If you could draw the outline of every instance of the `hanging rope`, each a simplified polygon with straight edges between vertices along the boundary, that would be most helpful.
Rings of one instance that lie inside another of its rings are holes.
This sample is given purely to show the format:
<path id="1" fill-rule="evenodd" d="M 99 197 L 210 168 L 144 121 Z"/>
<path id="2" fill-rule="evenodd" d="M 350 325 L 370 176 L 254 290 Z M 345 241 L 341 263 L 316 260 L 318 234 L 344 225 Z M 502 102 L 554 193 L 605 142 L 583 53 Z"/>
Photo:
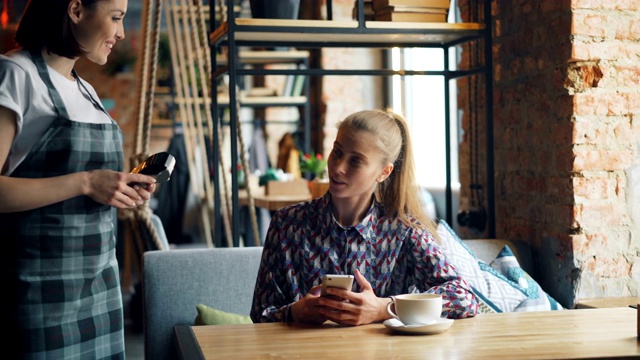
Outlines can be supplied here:
<path id="1" fill-rule="evenodd" d="M 144 139 L 144 124 L 145 116 L 147 91 L 149 86 L 148 79 L 151 51 L 150 52 L 151 41 L 150 37 L 153 11 L 152 11 L 153 3 L 149 0 L 145 0 L 142 9 L 142 33 L 141 35 L 143 40 L 142 55 L 139 59 L 138 64 L 138 78 L 140 81 L 138 88 L 138 94 L 136 128 L 136 132 L 134 144 L 134 149 L 130 165 L 131 169 L 139 163 L 145 159 L 138 159 L 142 151 Z"/>
<path id="2" fill-rule="evenodd" d="M 198 24 L 193 23 L 192 26 L 198 28 L 199 42 L 196 43 L 203 45 L 198 54 L 204 54 L 204 76 L 201 80 L 203 84 L 203 95 L 205 99 L 209 98 L 210 79 L 212 78 L 211 59 L 211 52 L 208 43 L 207 30 L 201 0 L 196 0 L 196 13 Z M 238 138 L 241 152 L 240 157 L 242 167 L 245 174 L 249 174 L 249 171 L 245 144 L 243 138 L 242 129 L 239 116 L 240 110 L 240 106 L 239 97 L 236 97 L 236 113 L 237 115 L 235 120 L 238 131 Z M 249 212 L 255 246 L 259 240 L 259 236 L 254 198 L 253 197 L 251 187 L 247 185 L 247 195 Z M 231 197 L 227 190 L 228 186 L 226 171 L 221 171 L 223 181 L 224 197 L 228 209 L 231 209 Z M 213 121 L 209 110 L 207 119 L 209 125 L 209 129 L 213 129 Z M 222 154 L 222 142 L 219 138 L 219 153 Z M 222 160 L 222 156 L 220 156 L 220 164 L 222 169 L 226 169 Z M 231 239 L 231 234 L 227 232 L 227 242 L 230 243 Z M 226 221 L 230 224 L 230 217 L 226 215 Z M 209 139 L 213 139 L 213 134 L 211 131 Z M 239 95 L 239 89 L 235 92 Z M 218 133 L 221 134 L 220 127 Z M 198 65 L 202 64 L 199 60 Z M 230 225 L 226 227 L 231 229 Z M 218 93 L 212 91 L 213 94 Z M 217 125 L 220 126 L 220 121 Z"/>
<path id="3" fill-rule="evenodd" d="M 243 170 L 245 174 L 249 174 L 249 169 L 243 137 L 242 126 L 240 119 L 240 106 L 239 95 L 240 91 L 238 87 L 236 87 L 236 100 L 235 104 L 236 108 L 236 124 L 239 143 L 240 154 L 240 158 Z M 247 187 L 246 185 L 248 204 L 252 227 L 254 243 L 253 245 L 258 245 L 260 240 L 257 223 L 257 220 L 255 210 L 255 205 L 251 190 L 251 186 L 249 184 L 248 176 L 246 176 Z"/>
<path id="4" fill-rule="evenodd" d="M 159 36 L 159 29 L 161 2 L 160 0 L 155 0 L 155 13 L 153 12 L 154 6 L 152 0 L 145 0 L 143 8 L 143 34 L 144 44 L 141 57 L 142 61 L 139 64 L 139 78 L 141 79 L 139 89 L 138 114 L 134 153 L 131 159 L 131 168 L 148 158 L 154 91 L 156 79 Z M 147 203 L 129 212 L 134 212 L 133 217 L 138 218 L 146 225 L 148 230 L 152 237 L 153 242 L 157 249 L 164 249 L 164 244 L 159 238 L 156 230 L 149 218 L 150 212 Z M 139 232 L 140 228 L 136 226 L 132 226 L 129 228 L 135 232 Z M 124 218 L 133 218 L 124 214 Z"/>
<path id="5" fill-rule="evenodd" d="M 127 230 L 124 235 L 124 245 L 125 243 L 124 256 L 123 279 L 122 284 L 123 288 L 130 288 L 132 283 L 132 272 L 133 274 L 132 264 L 135 263 L 137 272 L 141 274 L 142 261 L 141 261 L 143 253 L 151 249 L 158 250 L 168 250 L 163 242 L 162 242 L 155 226 L 151 220 L 151 210 L 145 205 L 135 209 L 120 210 L 118 213 L 118 219 L 122 221 L 125 225 Z M 131 258 L 135 252 L 136 258 Z"/>
<path id="6" fill-rule="evenodd" d="M 204 190 L 202 184 L 200 172 L 196 171 L 195 150 L 196 146 L 191 124 L 193 123 L 192 118 L 192 112 L 186 100 L 187 96 L 185 93 L 186 86 L 183 74 L 184 61 L 182 41 L 182 38 L 178 32 L 180 28 L 179 20 L 174 11 L 176 7 L 170 1 L 165 5 L 166 20 L 170 49 L 171 60 L 176 94 L 175 102 L 178 106 L 184 138 L 187 157 L 190 182 L 192 190 L 201 202 L 204 197 Z M 207 237 L 204 230 L 207 226 L 202 226 L 203 236 Z M 207 220 L 203 218 L 203 222 Z"/>
<path id="7" fill-rule="evenodd" d="M 199 24 L 204 22 L 204 16 L 201 1 L 195 1 L 196 7 L 191 0 L 187 2 L 186 10 L 183 14 L 185 26 L 191 29 L 188 33 L 192 35 L 189 40 L 193 45 L 191 50 L 187 49 L 188 53 L 189 61 L 192 65 L 192 84 L 200 84 L 197 93 L 201 100 L 198 110 L 198 116 L 202 113 L 205 115 L 209 144 L 212 144 L 213 134 L 213 118 L 210 110 L 211 98 L 210 83 L 211 79 L 210 68 L 210 59 L 208 42 Z M 208 200 L 211 205 L 209 209 L 213 210 L 213 199 L 212 182 L 208 180 L 205 184 L 207 188 Z M 197 124 L 199 133 L 204 137 L 203 121 L 199 118 Z M 231 230 L 227 215 L 223 220 L 227 229 Z M 209 218 L 213 218 L 212 210 Z M 223 177 L 223 182 L 226 182 L 226 177 Z M 222 213 L 228 213 L 227 210 Z M 206 165 L 208 170 L 208 162 Z"/>
<path id="8" fill-rule="evenodd" d="M 219 187 L 222 200 L 221 204 L 221 210 L 227 245 L 229 247 L 233 246 L 232 241 L 232 228 L 230 212 L 231 204 L 229 189 L 229 184 L 223 153 L 223 135 L 220 121 L 217 122 L 218 134 L 218 154 L 220 154 L 218 160 L 219 166 L 217 170 L 223 185 Z M 204 64 L 204 71 L 205 79 L 203 80 L 208 94 L 217 94 L 217 89 L 209 91 L 211 84 L 212 75 L 211 62 L 211 53 L 208 41 L 208 30 L 206 25 L 204 9 L 202 5 L 202 0 L 196 1 L 196 16 L 199 24 L 195 27 L 199 36 L 199 43 L 203 44 Z M 214 144 L 213 137 L 213 126 L 212 111 L 206 111 L 209 131 L 208 136 L 210 144 Z M 211 99 L 208 95 L 205 99 Z"/>
<path id="9" fill-rule="evenodd" d="M 213 187 L 211 181 L 203 124 L 206 120 L 209 143 L 213 143 L 213 121 L 210 109 L 211 98 L 216 92 L 210 91 L 211 67 L 211 56 L 201 0 L 192 1 L 178 0 L 175 4 L 171 0 L 167 0 L 165 7 L 173 70 L 177 95 L 176 99 L 181 117 L 192 188 L 200 200 L 201 230 L 209 247 L 213 247 L 210 222 L 213 217 Z M 139 88 L 138 117 L 135 141 L 135 151 L 131 157 L 132 167 L 143 161 L 148 157 L 157 68 L 160 21 L 162 0 L 155 0 L 155 9 L 152 0 L 145 0 L 143 8 L 143 18 L 142 37 L 144 41 L 139 69 L 140 84 Z M 156 247 L 162 250 L 163 246 L 150 219 L 150 212 L 146 205 L 139 209 L 124 212 L 122 217 L 128 221 L 139 250 L 145 248 L 140 231 L 141 223 L 146 225 Z M 221 205 L 228 246 L 232 246 L 232 230 L 229 213 L 231 207 L 225 163 L 221 157 L 219 162 L 224 200 Z M 248 174 L 246 155 L 239 119 L 236 118 L 243 170 Z M 248 191 L 250 213 L 255 240 L 259 238 L 253 198 L 250 189 Z M 217 140 L 221 155 L 223 141 Z M 202 156 L 197 156 L 196 149 L 202 149 Z"/>
<path id="10" fill-rule="evenodd" d="M 130 168 L 134 167 L 149 157 L 149 150 L 151 119 L 157 68 L 157 62 L 159 38 L 159 25 L 161 1 L 156 0 L 155 7 L 155 13 L 153 12 L 154 4 L 151 0 L 145 0 L 143 4 L 142 29 L 142 37 L 144 42 L 141 55 L 138 62 L 138 77 L 140 81 L 138 91 L 136 134 L 134 144 L 134 150 L 130 159 Z M 122 220 L 128 231 L 125 232 L 125 265 L 123 283 L 124 288 L 131 286 L 131 244 L 136 246 L 138 272 L 141 271 L 141 259 L 143 252 L 151 248 L 165 251 L 165 243 L 161 240 L 157 231 L 151 220 L 151 212 L 147 203 L 134 209 L 119 210 L 118 218 Z M 145 234 L 150 237 L 151 245 L 145 241 Z"/>
<path id="11" fill-rule="evenodd" d="M 196 43 L 201 44 L 202 53 L 204 57 L 204 71 L 200 72 L 205 76 L 201 80 L 204 89 L 203 94 L 206 93 L 205 99 L 210 99 L 211 94 L 216 94 L 217 91 L 210 90 L 212 77 L 211 64 L 211 54 L 208 41 L 208 31 L 206 25 L 204 13 L 205 10 L 202 5 L 202 1 L 198 0 L 196 3 L 195 19 L 198 23 L 193 26 L 197 29 L 198 39 Z M 228 178 L 225 171 L 224 160 L 222 156 L 218 156 L 219 167 L 214 170 L 218 172 L 223 185 L 220 192 L 223 200 L 221 203 L 221 212 L 227 247 L 233 246 L 231 239 L 232 227 L 230 220 L 230 210 L 231 206 L 228 192 Z M 205 110 L 207 117 L 207 124 L 209 144 L 213 145 L 215 143 L 213 137 L 213 123 L 212 112 L 210 108 L 212 102 L 208 102 L 209 111 Z M 223 154 L 222 149 L 222 134 L 220 122 L 217 123 L 218 131 L 218 154 Z M 210 216 L 214 219 L 214 213 Z M 198 59 L 202 59 L 201 55 Z"/>
<path id="12" fill-rule="evenodd" d="M 194 56 L 195 46 L 190 35 L 193 30 L 190 26 L 191 8 L 183 1 L 179 1 L 178 6 L 180 16 L 174 16 L 177 20 L 176 34 L 183 35 L 176 37 L 182 44 L 181 54 L 183 77 L 183 91 L 185 95 L 184 100 L 188 102 L 188 107 L 189 113 L 188 122 L 189 132 L 194 144 L 196 144 L 202 155 L 200 158 L 202 161 L 194 165 L 202 169 L 200 173 L 204 175 L 200 180 L 201 191 L 200 194 L 202 224 L 205 225 L 206 239 L 209 247 L 213 247 L 213 242 L 210 234 L 211 230 L 209 221 L 211 217 L 208 210 L 212 208 L 207 202 L 210 197 L 210 175 L 206 151 L 207 147 L 204 138 L 202 111 L 203 98 L 201 97 L 198 77 L 196 73 L 196 65 L 193 56 Z"/>

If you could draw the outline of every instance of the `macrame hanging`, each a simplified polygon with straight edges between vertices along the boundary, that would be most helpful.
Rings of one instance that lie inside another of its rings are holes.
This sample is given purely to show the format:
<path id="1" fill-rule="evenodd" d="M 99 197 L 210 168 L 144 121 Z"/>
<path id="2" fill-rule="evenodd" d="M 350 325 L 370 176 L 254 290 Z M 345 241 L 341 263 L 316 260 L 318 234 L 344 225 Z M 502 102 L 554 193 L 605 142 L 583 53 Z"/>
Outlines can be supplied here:
<path id="1" fill-rule="evenodd" d="M 213 205 L 213 194 L 205 136 L 205 132 L 210 144 L 214 144 L 213 139 L 213 121 L 210 109 L 210 99 L 211 59 L 202 1 L 165 0 L 165 12 L 176 94 L 175 101 L 178 107 L 185 143 L 191 186 L 199 201 L 197 205 L 200 215 L 200 231 L 208 246 L 213 247 L 212 233 Z M 144 0 L 141 33 L 143 44 L 137 70 L 140 81 L 137 108 L 137 124 L 134 151 L 130 159 L 132 168 L 148 157 L 157 69 L 161 14 L 163 0 Z M 140 268 L 142 253 L 149 250 L 165 249 L 166 245 L 160 238 L 151 220 L 151 211 L 146 204 L 135 209 L 120 212 L 120 217 L 126 221 L 125 277 L 122 284 L 127 286 L 131 283 L 132 244 L 138 257 L 137 263 Z M 231 206 L 226 171 L 221 170 L 226 168 L 221 156 L 219 160 L 222 183 L 220 187 L 225 199 L 221 204 L 222 216 L 228 246 L 232 246 L 231 230 L 229 211 Z M 247 189 L 250 214 L 254 239 L 259 239 L 253 198 L 250 189 Z M 239 129 L 238 138 L 240 144 L 242 165 L 245 173 L 249 173 L 242 133 Z M 235 119 L 240 130 L 239 119 Z M 220 147 L 223 141 L 217 141 Z"/>
<path id="2" fill-rule="evenodd" d="M 149 148 L 151 120 L 154 93 L 153 88 L 156 81 L 157 60 L 159 39 L 159 28 L 161 0 L 155 0 L 155 8 L 152 0 L 144 0 L 142 14 L 142 37 L 144 41 L 138 63 L 138 78 L 140 79 L 138 95 L 137 110 L 136 134 L 133 152 L 130 159 L 130 169 L 134 167 L 149 157 Z M 138 257 L 137 262 L 139 268 L 142 263 L 141 259 L 142 253 L 148 250 L 165 249 L 165 243 L 160 240 L 158 233 L 151 220 L 151 212 L 146 203 L 134 209 L 123 210 L 119 211 L 119 217 L 124 220 L 127 231 L 125 231 L 125 264 L 123 286 L 128 287 L 131 283 L 132 246 L 134 246 Z"/>
<path id="3" fill-rule="evenodd" d="M 209 13 L 200 0 L 193 1 L 179 0 L 165 0 L 165 9 L 167 21 L 167 27 L 176 91 L 175 101 L 178 106 L 185 134 L 185 142 L 187 149 L 187 154 L 194 158 L 196 149 L 206 149 L 205 134 L 210 144 L 218 144 L 220 156 L 218 160 L 221 183 L 218 188 L 222 195 L 221 210 L 227 245 L 232 246 L 232 228 L 230 219 L 231 197 L 229 190 L 228 168 L 223 159 L 223 138 L 213 139 L 213 115 L 211 109 L 211 96 L 215 96 L 216 92 L 211 90 L 212 71 L 211 66 L 211 53 L 208 40 L 208 32 L 204 15 Z M 201 167 L 206 178 L 194 186 L 204 195 L 208 212 L 202 211 L 203 215 L 207 214 L 208 219 L 213 219 L 213 190 L 207 160 L 189 169 Z M 247 191 L 248 205 L 254 239 L 259 239 L 254 202 L 250 187 Z M 248 174 L 248 164 L 239 119 L 236 119 L 243 171 Z M 206 151 L 203 151 L 202 159 L 206 159 Z M 205 231 L 211 234 L 209 225 Z M 214 245 L 208 240 L 209 247 Z"/>
<path id="4" fill-rule="evenodd" d="M 207 93 L 207 89 L 201 89 L 200 85 L 206 82 L 202 70 L 196 70 L 196 65 L 200 69 L 194 58 L 194 53 L 198 48 L 197 44 L 192 41 L 191 33 L 190 20 L 193 14 L 187 10 L 187 5 L 178 2 L 166 0 L 165 5 L 166 23 L 169 42 L 176 97 L 174 101 L 178 106 L 179 119 L 184 136 L 191 185 L 192 189 L 198 200 L 197 205 L 200 217 L 200 230 L 208 246 L 213 247 L 212 235 L 213 203 L 213 191 L 211 183 L 208 157 L 203 124 L 203 115 L 206 116 L 208 112 L 204 111 L 202 94 Z"/>

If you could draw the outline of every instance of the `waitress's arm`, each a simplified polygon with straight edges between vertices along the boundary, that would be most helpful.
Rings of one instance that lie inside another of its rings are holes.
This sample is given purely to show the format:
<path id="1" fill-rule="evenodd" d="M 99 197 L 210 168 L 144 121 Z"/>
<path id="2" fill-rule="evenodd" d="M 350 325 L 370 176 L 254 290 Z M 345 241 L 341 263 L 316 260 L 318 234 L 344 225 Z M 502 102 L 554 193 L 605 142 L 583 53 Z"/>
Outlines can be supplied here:
<path id="1" fill-rule="evenodd" d="M 31 210 L 62 201 L 81 195 L 85 195 L 100 203 L 123 209 L 143 205 L 155 188 L 155 179 L 150 176 L 139 174 L 131 174 L 107 170 L 94 170 L 75 173 L 61 176 L 46 178 L 18 178 L 6 176 L 0 176 L 0 213 L 7 213 Z M 17 131 L 15 112 L 0 105 L 0 169 L 4 167 Z M 149 191 L 139 187 L 135 188 L 128 185 L 132 183 L 143 183 L 150 184 Z"/>

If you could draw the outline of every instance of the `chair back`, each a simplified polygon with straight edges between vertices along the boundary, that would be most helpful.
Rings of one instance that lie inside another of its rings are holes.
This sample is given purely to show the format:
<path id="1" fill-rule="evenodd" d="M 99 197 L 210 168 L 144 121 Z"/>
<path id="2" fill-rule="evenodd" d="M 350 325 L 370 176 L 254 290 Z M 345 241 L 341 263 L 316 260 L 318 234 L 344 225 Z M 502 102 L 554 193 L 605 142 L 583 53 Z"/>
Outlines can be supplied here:
<path id="1" fill-rule="evenodd" d="M 173 330 L 174 326 L 180 324 L 193 325 L 197 314 L 196 305 L 202 304 L 224 311 L 249 316 L 257 274 L 263 247 L 246 247 L 244 248 L 208 248 L 146 251 L 143 256 L 143 271 L 142 290 L 144 301 L 144 350 L 146 359 L 162 360 L 176 358 Z"/>

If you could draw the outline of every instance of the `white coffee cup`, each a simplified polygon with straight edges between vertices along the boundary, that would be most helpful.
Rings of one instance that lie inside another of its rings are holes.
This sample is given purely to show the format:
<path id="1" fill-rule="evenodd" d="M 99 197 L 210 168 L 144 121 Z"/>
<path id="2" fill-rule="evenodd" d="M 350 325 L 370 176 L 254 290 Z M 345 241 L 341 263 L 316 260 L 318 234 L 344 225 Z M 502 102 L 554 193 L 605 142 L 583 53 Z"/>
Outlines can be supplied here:
<path id="1" fill-rule="evenodd" d="M 415 293 L 417 294 L 404 294 L 391 297 L 392 301 L 387 306 L 387 312 L 393 317 L 399 320 L 406 325 L 427 325 L 434 322 L 441 317 L 443 300 L 441 295 L 437 294 Z M 395 313 L 391 308 L 394 304 Z"/>

